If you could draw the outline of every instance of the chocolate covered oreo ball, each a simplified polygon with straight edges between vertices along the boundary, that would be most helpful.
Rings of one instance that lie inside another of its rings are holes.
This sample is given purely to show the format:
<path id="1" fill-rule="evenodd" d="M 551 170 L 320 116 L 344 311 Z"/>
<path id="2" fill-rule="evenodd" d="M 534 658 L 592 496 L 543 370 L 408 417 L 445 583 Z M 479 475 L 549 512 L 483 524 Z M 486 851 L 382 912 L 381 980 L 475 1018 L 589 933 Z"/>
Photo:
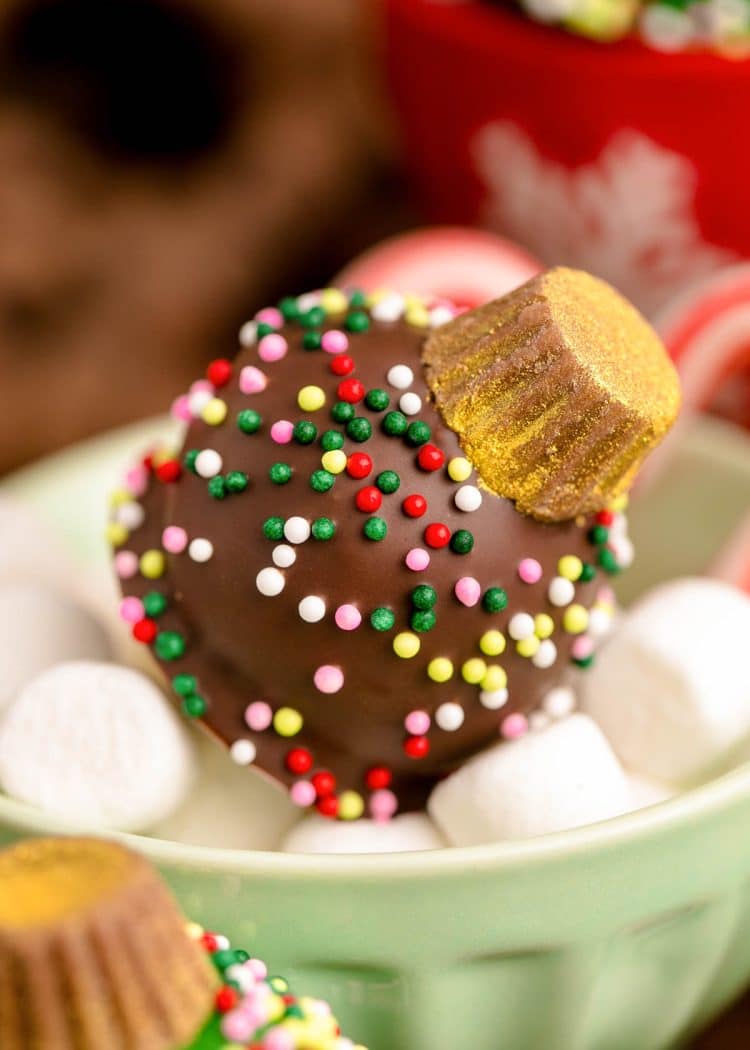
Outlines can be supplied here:
<path id="1" fill-rule="evenodd" d="M 295 802 L 347 820 L 420 807 L 437 780 L 498 738 L 517 738 L 572 663 L 586 666 L 613 610 L 608 576 L 626 566 L 632 556 L 623 514 L 625 492 L 642 458 L 666 433 L 680 405 L 676 374 L 648 324 L 606 284 L 574 271 L 559 269 L 539 276 L 507 297 L 459 316 L 453 306 L 389 294 L 369 296 L 329 289 L 263 310 L 240 331 L 241 350 L 235 362 L 219 359 L 174 409 L 189 424 L 179 455 L 159 450 L 131 472 L 115 503 L 109 532 L 124 593 L 122 614 L 162 663 L 184 710 L 227 744 L 233 757 L 287 784 Z"/>

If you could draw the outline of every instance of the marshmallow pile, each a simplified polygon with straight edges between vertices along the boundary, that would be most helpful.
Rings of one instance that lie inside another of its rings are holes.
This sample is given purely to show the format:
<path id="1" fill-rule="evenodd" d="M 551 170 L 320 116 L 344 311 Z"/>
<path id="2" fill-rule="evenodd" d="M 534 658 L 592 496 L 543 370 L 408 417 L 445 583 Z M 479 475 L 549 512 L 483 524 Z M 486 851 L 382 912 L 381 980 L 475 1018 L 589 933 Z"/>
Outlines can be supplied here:
<path id="1" fill-rule="evenodd" d="M 548 694 L 527 736 L 497 745 L 474 757 L 434 788 L 425 813 L 405 813 L 387 821 L 331 821 L 316 815 L 302 819 L 286 793 L 259 773 L 235 765 L 223 750 L 185 725 L 159 687 L 146 673 L 112 661 L 123 645 L 74 592 L 59 554 L 31 558 L 28 547 L 51 552 L 52 544 L 39 544 L 40 527 L 18 508 L 0 502 L 0 657 L 4 671 L 0 685 L 0 787 L 6 794 L 79 826 L 139 831 L 190 844 L 240 849 L 279 849 L 302 853 L 373 853 L 428 850 L 532 837 L 597 822 L 659 802 L 746 759 L 750 725 L 750 684 L 745 653 L 750 633 L 750 598 L 728 584 L 713 579 L 683 579 L 654 589 L 624 614 L 599 649 L 594 664 Z"/>

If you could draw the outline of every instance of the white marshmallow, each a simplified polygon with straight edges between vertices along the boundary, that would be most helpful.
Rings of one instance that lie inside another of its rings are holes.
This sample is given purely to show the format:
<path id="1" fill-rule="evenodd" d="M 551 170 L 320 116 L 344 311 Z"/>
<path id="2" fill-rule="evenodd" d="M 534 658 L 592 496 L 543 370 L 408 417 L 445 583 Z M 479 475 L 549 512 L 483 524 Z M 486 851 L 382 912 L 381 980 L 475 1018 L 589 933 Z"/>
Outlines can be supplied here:
<path id="1" fill-rule="evenodd" d="M 26 683 L 46 669 L 62 661 L 79 658 L 106 659 L 110 656 L 110 647 L 104 629 L 89 613 L 55 590 L 40 584 L 11 583 L 0 589 L 0 716 Z"/>
<path id="2" fill-rule="evenodd" d="M 190 737 L 174 709 L 153 683 L 137 672 L 112 664 L 79 661 L 56 665 L 31 681 L 10 706 L 0 727 L 0 785 L 13 797 L 85 826 L 129 830 L 145 830 L 176 808 L 187 796 L 195 771 L 195 757 Z"/>
<path id="3" fill-rule="evenodd" d="M 197 733 L 199 768 L 196 782 L 184 804 L 151 830 L 155 836 L 187 844 L 229 849 L 278 850 L 283 837 L 300 818 L 300 810 L 291 800 L 286 790 L 268 779 L 254 769 L 238 767 L 222 746 L 202 733 Z"/>
<path id="4" fill-rule="evenodd" d="M 625 614 L 597 655 L 595 665 L 580 676 L 580 706 L 598 722 L 623 763 L 632 770 L 677 785 L 686 785 L 718 769 L 734 747 L 750 732 L 750 675 L 747 650 L 750 639 L 750 599 L 724 582 L 706 579 L 685 579 L 657 587 Z"/>
<path id="5" fill-rule="evenodd" d="M 435 787 L 428 802 L 428 813 L 452 845 L 460 846 L 536 836 L 607 819 L 632 809 L 628 781 L 605 737 L 591 719 L 581 714 L 573 714 L 516 740 L 499 744 L 469 760 L 456 772 Z"/>
<path id="6" fill-rule="evenodd" d="M 336 821 L 313 815 L 302 820 L 287 836 L 282 845 L 284 852 L 342 854 L 378 853 L 421 851 L 442 848 L 446 843 L 427 815 L 423 813 L 406 813 L 381 823 L 368 819 L 352 821 Z"/>

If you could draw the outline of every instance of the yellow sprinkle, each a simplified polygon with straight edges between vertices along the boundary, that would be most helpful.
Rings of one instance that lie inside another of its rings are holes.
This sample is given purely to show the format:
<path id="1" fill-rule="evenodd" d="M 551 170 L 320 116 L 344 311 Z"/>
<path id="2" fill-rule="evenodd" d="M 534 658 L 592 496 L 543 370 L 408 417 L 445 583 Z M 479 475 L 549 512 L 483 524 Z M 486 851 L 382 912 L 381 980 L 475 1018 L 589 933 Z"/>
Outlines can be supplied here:
<path id="1" fill-rule="evenodd" d="M 338 474 L 344 471 L 347 461 L 347 455 L 342 449 L 326 451 L 321 458 L 321 463 L 324 469 L 333 474 Z"/>
<path id="2" fill-rule="evenodd" d="M 373 306 L 392 295 L 392 290 L 388 288 L 380 287 L 369 293 L 366 300 L 368 306 Z"/>
<path id="3" fill-rule="evenodd" d="M 481 681 L 481 687 L 483 691 L 490 692 L 494 692 L 506 688 L 507 684 L 507 673 L 500 665 L 491 665 L 487 667 L 486 673 Z"/>
<path id="4" fill-rule="evenodd" d="M 125 526 L 117 522 L 110 522 L 106 527 L 105 536 L 109 544 L 114 547 L 122 546 L 127 540 L 129 536 L 129 532 Z"/>
<path id="5" fill-rule="evenodd" d="M 419 327 L 426 327 L 430 324 L 429 313 L 423 305 L 408 306 L 405 312 L 405 319 L 408 324 Z"/>
<path id="6" fill-rule="evenodd" d="M 624 493 L 614 499 L 610 504 L 609 509 L 619 513 L 623 512 L 628 506 L 629 502 L 629 497 L 627 493 Z"/>
<path id="7" fill-rule="evenodd" d="M 433 681 L 441 683 L 448 681 L 452 677 L 454 669 L 450 659 L 443 657 L 435 657 L 429 663 L 427 669 L 427 674 Z"/>
<path id="8" fill-rule="evenodd" d="M 460 482 L 467 480 L 472 474 L 472 466 L 468 459 L 461 457 L 453 457 L 448 464 L 448 474 L 453 481 Z"/>
<path id="9" fill-rule="evenodd" d="M 166 564 L 164 554 L 158 550 L 152 549 L 143 553 L 140 559 L 139 565 L 141 574 L 148 579 L 156 579 L 162 576 L 165 572 Z"/>
<path id="10" fill-rule="evenodd" d="M 280 995 L 272 995 L 266 1002 L 269 1013 L 268 1014 L 268 1021 L 277 1021 L 286 1013 L 286 1005 Z"/>
<path id="11" fill-rule="evenodd" d="M 340 290 L 336 288 L 327 288 L 322 291 L 320 299 L 320 305 L 328 315 L 345 313 L 348 308 L 348 300 L 345 294 Z"/>
<path id="12" fill-rule="evenodd" d="M 205 423 L 214 426 L 220 425 L 226 419 L 228 407 L 225 401 L 220 398 L 212 398 L 204 407 L 201 413 L 201 417 Z"/>
<path id="13" fill-rule="evenodd" d="M 548 638 L 553 634 L 555 625 L 553 620 L 547 613 L 540 613 L 535 616 L 535 633 L 537 638 L 542 639 Z"/>
<path id="14" fill-rule="evenodd" d="M 487 655 L 493 656 L 503 653 L 506 647 L 506 639 L 500 630 L 492 629 L 485 632 L 480 638 L 479 645 L 481 651 Z"/>
<path id="15" fill-rule="evenodd" d="M 574 555 L 568 555 L 561 557 L 558 563 L 558 574 L 571 582 L 575 582 L 580 578 L 583 568 L 583 564 L 580 558 Z"/>
<path id="16" fill-rule="evenodd" d="M 277 734 L 283 737 L 291 737 L 299 733 L 303 725 L 303 717 L 297 710 L 287 707 L 281 707 L 275 713 L 273 719 L 273 726 Z"/>
<path id="17" fill-rule="evenodd" d="M 471 658 L 462 664 L 461 674 L 465 681 L 471 684 L 478 684 L 483 680 L 487 672 L 487 666 L 484 660 L 480 658 Z"/>
<path id="18" fill-rule="evenodd" d="M 393 648 L 395 653 L 400 657 L 406 659 L 414 657 L 420 651 L 421 643 L 417 635 L 410 632 L 401 632 L 393 638 Z"/>
<path id="19" fill-rule="evenodd" d="M 190 939 L 199 940 L 204 934 L 204 929 L 200 924 L 193 922 L 187 922 L 185 928 L 186 932 Z"/>
<path id="20" fill-rule="evenodd" d="M 355 820 L 359 818 L 364 811 L 364 801 L 361 795 L 355 791 L 348 790 L 341 793 L 339 797 L 338 817 L 343 820 Z"/>
<path id="21" fill-rule="evenodd" d="M 579 604 L 571 604 L 565 611 L 563 618 L 563 626 L 566 632 L 573 634 L 580 634 L 584 632 L 588 626 L 589 614 L 585 607 Z"/>
<path id="22" fill-rule="evenodd" d="M 326 398 L 324 390 L 317 386 L 311 385 L 299 389 L 297 400 L 299 406 L 303 411 L 310 412 L 317 411 L 325 405 Z"/>
<path id="23" fill-rule="evenodd" d="M 122 487 L 112 492 L 109 497 L 109 505 L 114 508 L 120 506 L 125 503 L 131 502 L 133 498 L 132 494 Z"/>
<path id="24" fill-rule="evenodd" d="M 538 651 L 540 646 L 540 640 L 535 634 L 530 637 L 520 640 L 516 644 L 516 649 L 519 654 L 524 657 L 529 658 L 533 657 Z"/>

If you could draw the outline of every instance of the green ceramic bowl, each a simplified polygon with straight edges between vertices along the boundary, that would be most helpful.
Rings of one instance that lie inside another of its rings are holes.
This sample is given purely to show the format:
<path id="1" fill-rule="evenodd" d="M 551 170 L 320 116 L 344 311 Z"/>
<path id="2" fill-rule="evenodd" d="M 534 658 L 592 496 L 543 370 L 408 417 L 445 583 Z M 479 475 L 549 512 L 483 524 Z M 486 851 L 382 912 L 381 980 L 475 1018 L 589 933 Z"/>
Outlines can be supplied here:
<path id="1" fill-rule="evenodd" d="M 655 1050 L 681 1042 L 725 1005 L 750 978 L 750 767 L 741 767 L 705 786 L 656 807 L 598 825 L 518 843 L 392 856 L 316 857 L 204 849 L 129 835 L 116 836 L 153 859 L 170 883 L 186 912 L 207 926 L 224 931 L 238 944 L 250 945 L 303 990 L 331 999 L 346 1031 L 376 1050 Z M 636 501 L 632 517 L 641 565 L 628 584 L 631 593 L 658 578 L 702 568 L 750 503 L 750 443 L 722 425 L 705 423 L 686 431 L 659 484 Z M 105 564 L 98 528 L 103 519 L 102 492 L 118 461 L 154 428 L 152 424 L 68 452 L 6 483 L 6 489 L 39 505 L 92 570 Z M 74 829 L 27 807 L 0 798 L 0 840 Z"/>

